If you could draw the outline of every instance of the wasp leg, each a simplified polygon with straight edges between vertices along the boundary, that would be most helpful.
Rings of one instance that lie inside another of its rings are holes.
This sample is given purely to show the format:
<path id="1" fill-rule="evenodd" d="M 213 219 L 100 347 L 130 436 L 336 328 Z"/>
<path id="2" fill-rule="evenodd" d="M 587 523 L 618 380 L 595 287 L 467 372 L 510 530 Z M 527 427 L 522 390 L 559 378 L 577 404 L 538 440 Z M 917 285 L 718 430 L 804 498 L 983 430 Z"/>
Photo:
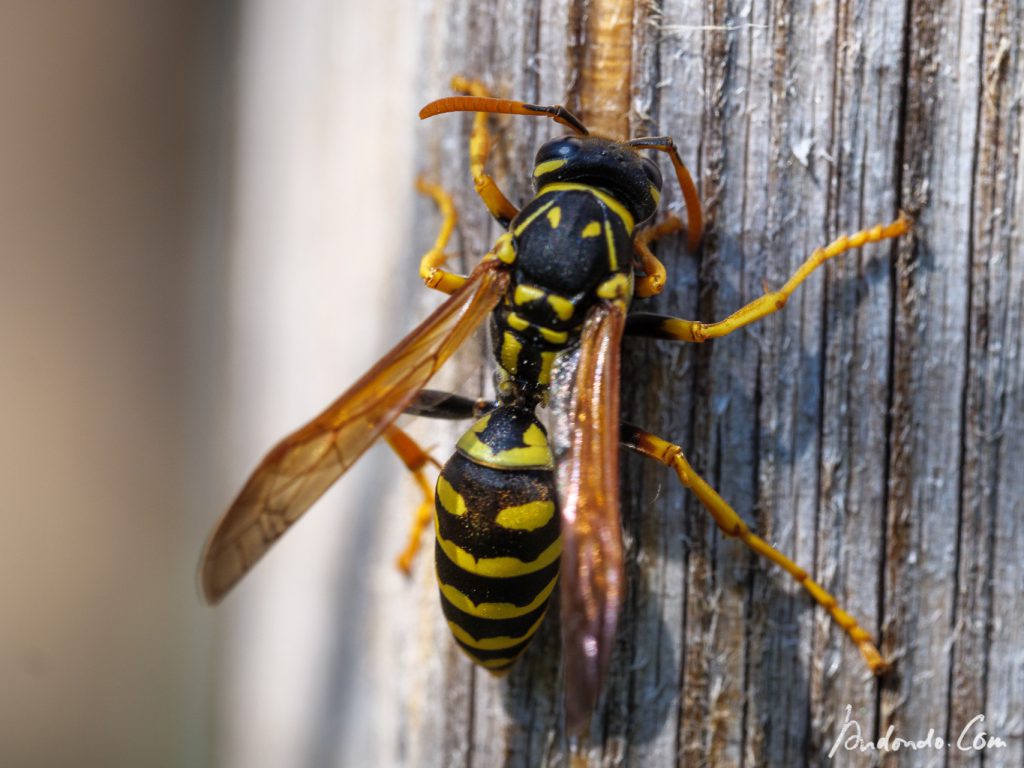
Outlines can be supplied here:
<path id="1" fill-rule="evenodd" d="M 661 137 L 646 137 L 630 140 L 625 144 L 639 149 L 646 148 L 664 152 L 669 155 L 683 196 L 687 214 L 687 243 L 691 251 L 697 250 L 703 231 L 703 214 L 699 196 L 690 172 L 682 161 L 672 137 L 663 136 Z"/>
<path id="2" fill-rule="evenodd" d="M 447 257 L 445 250 L 457 221 L 457 214 L 451 196 L 440 186 L 429 182 L 421 176 L 416 179 L 416 187 L 419 192 L 432 198 L 437 205 L 442 215 L 442 224 L 438 235 L 433 246 L 421 259 L 419 272 L 427 287 L 449 294 L 453 293 L 464 284 L 467 277 L 443 270 Z"/>
<path id="3" fill-rule="evenodd" d="M 651 251 L 649 247 L 650 242 L 666 235 L 678 232 L 683 229 L 682 221 L 674 215 L 669 215 L 662 221 L 655 225 L 641 231 L 634 240 L 634 248 L 644 275 L 635 279 L 634 295 L 641 298 L 645 298 L 659 294 L 663 290 L 666 280 L 666 271 L 664 265 Z"/>
<path id="4" fill-rule="evenodd" d="M 440 464 L 423 449 L 404 431 L 393 425 L 385 431 L 384 438 L 412 474 L 423 495 L 423 500 L 417 509 L 410 531 L 407 545 L 396 561 L 398 568 L 406 574 L 410 573 L 413 560 L 419 549 L 423 532 L 430 522 L 434 503 L 434 492 L 424 473 L 425 466 L 429 463 L 440 469 Z M 422 390 L 405 410 L 406 414 L 440 419 L 457 420 L 478 418 L 496 407 L 496 403 L 482 399 L 472 399 L 451 393 L 435 390 Z"/>
<path id="5" fill-rule="evenodd" d="M 418 550 L 423 532 L 430 523 L 432 516 L 434 497 L 433 489 L 424 472 L 425 466 L 429 463 L 440 469 L 440 464 L 423 449 L 404 431 L 393 425 L 384 432 L 384 439 L 412 474 L 423 495 L 423 499 L 417 509 L 409 534 L 408 543 L 396 560 L 397 567 L 405 574 L 410 573 L 413 560 Z"/>
<path id="6" fill-rule="evenodd" d="M 490 134 L 487 127 L 487 113 L 477 112 L 474 118 L 469 147 L 470 165 L 476 191 L 494 218 L 506 229 L 520 211 L 507 198 L 490 175 L 484 171 L 484 167 L 492 145 Z M 487 89 L 481 82 L 457 76 L 452 79 L 452 86 L 456 91 L 475 97 L 490 97 Z"/>
<path id="7" fill-rule="evenodd" d="M 497 407 L 497 402 L 481 399 L 473 399 L 452 393 L 436 390 L 425 389 L 420 391 L 409 406 L 404 410 L 405 414 L 430 418 L 452 420 L 465 420 L 478 418 Z"/>
<path id="8" fill-rule="evenodd" d="M 851 235 L 843 235 L 825 247 L 817 249 L 810 256 L 779 290 L 765 294 L 744 306 L 725 319 L 714 323 L 709 323 L 647 313 L 638 313 L 631 315 L 626 327 L 626 333 L 631 335 L 699 343 L 712 338 L 719 338 L 765 317 L 783 308 L 791 294 L 813 271 L 829 259 L 867 244 L 898 237 L 910 231 L 911 223 L 907 216 L 903 212 L 895 222 L 859 231 Z"/>
<path id="9" fill-rule="evenodd" d="M 881 674 L 888 666 L 875 645 L 870 635 L 853 616 L 839 607 L 835 597 L 808 576 L 806 571 L 752 532 L 739 516 L 706 481 L 697 474 L 686 459 L 681 448 L 635 426 L 624 423 L 621 428 L 621 440 L 624 446 L 644 456 L 660 462 L 673 469 L 683 485 L 692 491 L 726 536 L 738 538 L 751 549 L 782 568 L 801 584 L 816 602 L 826 610 L 835 622 L 850 638 L 858 648 L 873 673 Z"/>

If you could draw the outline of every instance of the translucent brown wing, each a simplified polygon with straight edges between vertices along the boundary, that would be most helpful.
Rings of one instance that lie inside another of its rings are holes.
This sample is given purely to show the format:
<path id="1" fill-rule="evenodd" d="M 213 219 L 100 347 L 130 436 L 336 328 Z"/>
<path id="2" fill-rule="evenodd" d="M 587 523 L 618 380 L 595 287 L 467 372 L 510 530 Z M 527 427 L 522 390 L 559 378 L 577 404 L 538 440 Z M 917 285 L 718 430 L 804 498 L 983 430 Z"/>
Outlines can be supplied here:
<path id="1" fill-rule="evenodd" d="M 579 350 L 567 395 L 567 427 L 556 440 L 556 459 L 562 519 L 561 606 L 566 699 L 566 726 L 570 733 L 581 734 L 589 723 L 610 658 L 623 592 L 623 551 L 619 503 L 619 375 L 620 347 L 625 321 L 625 308 L 619 303 L 603 302 L 590 311 L 582 331 Z"/>
<path id="2" fill-rule="evenodd" d="M 204 552 L 199 574 L 207 601 L 216 604 L 290 526 L 335 482 L 402 412 L 422 387 L 490 312 L 507 289 L 508 277 L 501 262 L 490 260 L 480 264 L 464 285 L 320 415 L 277 444 L 262 460 L 211 535 Z"/>

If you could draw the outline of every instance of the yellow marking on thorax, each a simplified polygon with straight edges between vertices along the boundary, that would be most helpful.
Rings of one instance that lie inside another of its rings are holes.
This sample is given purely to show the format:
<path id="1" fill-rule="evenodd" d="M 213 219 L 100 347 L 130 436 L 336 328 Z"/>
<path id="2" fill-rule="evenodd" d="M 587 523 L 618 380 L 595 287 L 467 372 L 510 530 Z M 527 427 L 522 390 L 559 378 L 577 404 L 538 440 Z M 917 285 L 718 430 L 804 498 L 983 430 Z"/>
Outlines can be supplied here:
<path id="1" fill-rule="evenodd" d="M 561 538 L 557 539 L 535 559 L 531 561 L 524 561 L 518 558 L 508 557 L 477 558 L 451 541 L 442 538 L 435 518 L 435 532 L 437 542 L 446 556 L 461 570 L 480 576 L 498 578 L 505 578 L 533 573 L 546 567 L 557 560 L 561 556 L 562 546 Z"/>
<path id="2" fill-rule="evenodd" d="M 436 487 L 438 500 L 443 509 L 450 514 L 456 516 L 464 516 L 468 510 L 464 499 L 445 478 L 442 474 L 438 479 Z"/>
<path id="3" fill-rule="evenodd" d="M 530 328 L 536 330 L 543 339 L 552 344 L 565 344 L 568 340 L 568 332 L 562 331 L 557 331 L 549 328 L 531 323 L 517 313 L 513 312 L 509 312 L 506 316 L 506 320 L 509 326 L 518 331 L 524 331 Z"/>
<path id="4" fill-rule="evenodd" d="M 520 305 L 544 298 L 546 294 L 542 289 L 532 286 L 520 284 L 516 286 L 513 297 L 513 303 Z"/>
<path id="5" fill-rule="evenodd" d="M 596 294 L 601 298 L 612 300 L 617 299 L 627 301 L 631 297 L 632 291 L 631 281 L 630 277 L 623 273 L 616 273 L 600 284 L 596 290 Z"/>
<path id="6" fill-rule="evenodd" d="M 513 231 L 515 236 L 521 235 L 529 226 L 532 222 L 554 205 L 554 201 L 550 201 L 545 204 L 540 206 L 534 211 L 524 220 L 517 225 Z"/>
<path id="7" fill-rule="evenodd" d="M 561 217 L 561 210 L 559 206 L 555 206 L 548 211 L 547 217 L 552 229 L 557 229 L 560 223 Z"/>
<path id="8" fill-rule="evenodd" d="M 610 222 L 606 220 L 604 223 L 604 227 L 610 270 L 615 271 L 618 269 L 617 252 L 615 245 L 614 238 Z"/>
<path id="9" fill-rule="evenodd" d="M 541 361 L 541 370 L 538 379 L 538 383 L 542 386 L 549 386 L 551 379 L 551 373 L 553 365 L 557 352 L 553 351 L 543 351 L 540 353 Z"/>
<path id="10" fill-rule="evenodd" d="M 581 233 L 581 238 L 590 238 L 599 236 L 601 233 L 601 223 L 595 220 L 588 223 L 583 229 Z"/>
<path id="11" fill-rule="evenodd" d="M 512 235 L 506 232 L 499 237 L 492 249 L 494 256 L 503 263 L 508 264 L 514 263 L 516 258 L 516 253 L 512 241 Z"/>
<path id="12" fill-rule="evenodd" d="M 564 166 L 567 161 L 564 159 L 552 159 L 538 164 L 534 167 L 533 175 L 536 179 L 546 174 L 557 170 Z"/>
<path id="13" fill-rule="evenodd" d="M 439 583 L 440 591 L 449 602 L 461 611 L 480 618 L 497 620 L 515 618 L 525 615 L 541 607 L 549 598 L 558 580 L 557 574 L 546 587 L 528 605 L 520 607 L 510 603 L 484 603 L 476 604 L 468 597 L 451 585 Z"/>
<path id="14" fill-rule="evenodd" d="M 546 300 L 560 320 L 568 320 L 573 316 L 575 308 L 571 301 L 563 297 L 553 294 L 547 294 Z"/>
<path id="15" fill-rule="evenodd" d="M 513 303 L 520 306 L 537 300 L 546 300 L 549 305 L 559 319 L 568 320 L 574 315 L 574 306 L 570 300 L 557 294 L 553 294 L 535 286 L 520 284 L 515 287 L 513 295 Z M 600 225 L 595 221 L 594 223 L 600 230 Z"/>
<path id="16" fill-rule="evenodd" d="M 555 331 L 555 330 L 540 326 L 535 326 L 543 339 L 549 343 L 563 345 L 568 341 L 568 332 L 564 331 Z"/>
<path id="17" fill-rule="evenodd" d="M 510 327 L 519 331 L 524 331 L 530 327 L 530 323 L 515 312 L 510 312 L 506 314 L 506 319 Z"/>
<path id="18" fill-rule="evenodd" d="M 507 529 L 515 530 L 532 531 L 542 527 L 550 522 L 555 512 L 555 504 L 551 501 L 544 501 L 538 500 L 515 506 L 507 507 L 501 510 L 496 517 L 495 522 L 500 526 Z"/>
<path id="19" fill-rule="evenodd" d="M 546 611 L 522 636 L 516 637 L 503 636 L 499 637 L 490 637 L 477 640 L 462 628 L 452 622 L 448 623 L 453 635 L 460 641 L 466 645 L 479 650 L 499 650 L 510 648 L 523 642 L 534 634 L 546 614 Z"/>
<path id="20" fill-rule="evenodd" d="M 633 216 L 622 203 L 607 193 L 595 187 L 584 184 L 564 182 L 559 182 L 546 185 L 537 192 L 537 198 L 547 194 L 560 191 L 586 191 L 598 198 L 606 207 L 621 218 L 628 234 L 632 234 L 635 224 Z"/>
<path id="21" fill-rule="evenodd" d="M 660 202 L 661 196 L 661 192 L 655 185 L 651 184 L 650 187 L 650 192 L 656 207 Z"/>
<path id="22" fill-rule="evenodd" d="M 502 338 L 500 357 L 502 367 L 511 374 L 515 374 L 517 370 L 519 356 L 522 349 L 522 345 L 518 339 L 511 333 L 505 332 Z"/>

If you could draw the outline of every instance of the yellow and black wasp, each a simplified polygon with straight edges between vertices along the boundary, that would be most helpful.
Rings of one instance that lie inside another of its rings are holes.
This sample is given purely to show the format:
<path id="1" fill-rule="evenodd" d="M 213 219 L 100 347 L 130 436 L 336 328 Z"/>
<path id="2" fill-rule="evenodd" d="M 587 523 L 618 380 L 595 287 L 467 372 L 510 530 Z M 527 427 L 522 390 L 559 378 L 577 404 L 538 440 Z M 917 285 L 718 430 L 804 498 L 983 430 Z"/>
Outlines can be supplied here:
<path id="1" fill-rule="evenodd" d="M 429 494 L 421 469 L 430 458 L 393 424 L 402 413 L 438 418 L 474 420 L 441 471 L 433 494 L 436 564 L 442 607 L 455 639 L 474 661 L 494 672 L 504 672 L 526 648 L 544 616 L 554 588 L 560 585 L 567 730 L 581 734 L 588 724 L 606 672 L 624 593 L 623 547 L 619 505 L 619 446 L 664 463 L 692 490 L 725 534 L 736 537 L 795 577 L 857 645 L 873 671 L 885 666 L 868 633 L 798 566 L 754 534 L 716 492 L 693 471 L 679 446 L 619 420 L 619 359 L 624 335 L 697 342 L 722 337 L 783 307 L 790 294 L 819 264 L 850 249 L 900 235 L 910 228 L 904 218 L 841 238 L 812 254 L 780 290 L 767 293 L 720 322 L 708 323 L 643 313 L 627 314 L 633 299 L 654 295 L 664 284 L 666 270 L 646 245 L 651 237 L 682 226 L 676 219 L 653 225 L 663 186 L 658 164 L 638 150 L 653 149 L 669 156 L 687 208 L 687 243 L 695 249 L 702 235 L 702 215 L 696 188 L 670 137 L 651 137 L 622 141 L 590 135 L 582 122 L 561 106 L 540 106 L 489 97 L 480 84 L 456 78 L 455 87 L 464 94 L 434 101 L 420 111 L 421 118 L 457 111 L 477 112 L 470 143 L 471 170 L 482 201 L 506 230 L 470 276 L 445 271 L 444 247 L 455 223 L 450 201 L 438 187 L 422 185 L 439 203 L 445 220 L 438 241 L 420 262 L 425 284 L 451 297 L 315 419 L 281 441 L 263 459 L 212 534 L 201 564 L 201 581 L 208 602 L 217 603 L 285 531 L 381 436 L 397 451 Z M 495 113 L 549 117 L 573 133 L 542 144 L 533 167 L 534 196 L 520 210 L 505 197 L 485 168 L 490 143 L 485 116 Z M 435 373 L 487 317 L 497 369 L 493 402 L 423 389 Z M 549 404 L 557 365 L 560 391 L 551 403 L 554 451 L 536 409 Z M 407 568 L 416 544 L 416 534 L 399 562 Z"/>

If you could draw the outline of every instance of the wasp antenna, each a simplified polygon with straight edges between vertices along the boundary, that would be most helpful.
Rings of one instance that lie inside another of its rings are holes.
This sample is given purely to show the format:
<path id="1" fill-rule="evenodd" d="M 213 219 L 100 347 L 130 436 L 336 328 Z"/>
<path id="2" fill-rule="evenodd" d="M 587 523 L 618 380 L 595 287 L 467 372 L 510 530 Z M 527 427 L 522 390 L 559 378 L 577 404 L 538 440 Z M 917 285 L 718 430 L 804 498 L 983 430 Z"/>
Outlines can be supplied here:
<path id="1" fill-rule="evenodd" d="M 687 214 L 687 243 L 690 250 L 695 251 L 699 244 L 703 231 L 703 214 L 699 196 L 691 175 L 681 158 L 672 138 L 667 136 L 658 137 L 643 137 L 624 142 L 629 146 L 639 149 L 651 149 L 663 152 L 669 155 L 683 196 Z"/>
<path id="2" fill-rule="evenodd" d="M 476 96 L 450 96 L 430 102 L 419 111 L 420 120 L 444 113 L 464 111 L 531 116 L 546 116 L 582 135 L 588 135 L 588 131 L 579 119 L 561 105 L 547 106 L 528 104 L 514 100 Z"/>

